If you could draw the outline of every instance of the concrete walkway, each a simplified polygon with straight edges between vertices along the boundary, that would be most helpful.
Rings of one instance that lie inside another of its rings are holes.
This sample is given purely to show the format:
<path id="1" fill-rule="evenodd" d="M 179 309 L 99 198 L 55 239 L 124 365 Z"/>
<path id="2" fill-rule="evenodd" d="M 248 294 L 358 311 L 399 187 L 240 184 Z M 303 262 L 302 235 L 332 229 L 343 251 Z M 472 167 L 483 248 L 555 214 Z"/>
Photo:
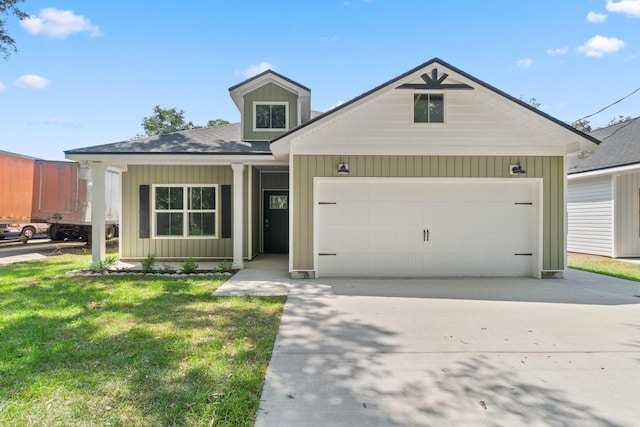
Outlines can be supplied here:
<path id="1" fill-rule="evenodd" d="M 545 279 L 339 280 L 289 280 L 286 276 L 286 264 L 264 275 L 250 262 L 247 269 L 235 276 L 217 294 L 270 294 L 289 293 L 262 395 L 256 426 L 427 426 L 431 425 L 496 426 L 638 426 L 640 386 L 640 297 L 640 284 L 572 270 L 562 279 Z"/>

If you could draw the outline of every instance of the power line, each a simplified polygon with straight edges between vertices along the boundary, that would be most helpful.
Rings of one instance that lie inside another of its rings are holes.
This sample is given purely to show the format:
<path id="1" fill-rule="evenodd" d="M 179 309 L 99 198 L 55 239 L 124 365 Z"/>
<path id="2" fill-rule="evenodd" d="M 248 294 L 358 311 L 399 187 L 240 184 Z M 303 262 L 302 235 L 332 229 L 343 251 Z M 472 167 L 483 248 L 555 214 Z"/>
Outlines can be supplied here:
<path id="1" fill-rule="evenodd" d="M 603 108 L 596 112 L 581 118 L 575 121 L 581 121 L 585 119 L 589 118 L 603 111 L 633 95 L 637 92 L 640 91 L 640 87 L 639 87 L 632 92 L 620 99 Z"/>

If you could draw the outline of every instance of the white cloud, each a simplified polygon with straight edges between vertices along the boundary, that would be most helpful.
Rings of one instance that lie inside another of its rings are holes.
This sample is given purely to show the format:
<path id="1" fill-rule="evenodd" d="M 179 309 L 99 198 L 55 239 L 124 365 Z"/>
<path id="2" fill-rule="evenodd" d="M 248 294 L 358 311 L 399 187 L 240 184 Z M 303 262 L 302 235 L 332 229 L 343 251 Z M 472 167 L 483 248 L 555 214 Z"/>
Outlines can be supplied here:
<path id="1" fill-rule="evenodd" d="M 81 15 L 75 15 L 73 11 L 67 10 L 59 10 L 55 8 L 46 8 L 41 10 L 38 17 L 32 16 L 21 21 L 20 25 L 28 32 L 35 35 L 43 35 L 54 38 L 64 38 L 73 33 L 84 32 L 89 32 L 93 37 L 102 35 L 98 26 L 92 25 L 90 20 Z"/>
<path id="2" fill-rule="evenodd" d="M 606 21 L 607 16 L 606 14 L 598 13 L 591 11 L 590 11 L 587 16 L 586 20 L 592 23 L 601 23 Z"/>
<path id="3" fill-rule="evenodd" d="M 44 124 L 47 125 L 54 125 L 68 127 L 72 127 L 76 128 L 80 125 L 72 121 L 63 119 L 55 118 L 50 118 L 46 120 L 45 120 Z"/>
<path id="4" fill-rule="evenodd" d="M 586 41 L 582 46 L 577 48 L 577 51 L 583 53 L 587 56 L 600 57 L 606 54 L 615 53 L 627 44 L 623 41 L 614 37 L 605 37 L 597 35 Z"/>
<path id="5" fill-rule="evenodd" d="M 336 104 L 328 108 L 327 111 L 331 110 L 340 106 L 345 102 L 341 100 L 339 100 Z"/>
<path id="6" fill-rule="evenodd" d="M 15 81 L 14 85 L 19 88 L 32 89 L 44 89 L 52 83 L 51 81 L 43 77 L 33 74 L 28 74 L 20 77 Z"/>
<path id="7" fill-rule="evenodd" d="M 546 53 L 552 56 L 557 56 L 566 54 L 568 52 L 569 48 L 570 47 L 566 46 L 565 47 L 553 49 L 548 49 Z"/>
<path id="8" fill-rule="evenodd" d="M 533 64 L 533 60 L 529 58 L 525 59 L 523 59 L 516 61 L 516 65 L 521 68 L 527 69 L 531 67 Z"/>
<path id="9" fill-rule="evenodd" d="M 1 81 L 0 84 L 0 91 L 6 90 L 5 89 L 6 87 L 5 86 Z"/>
<path id="10" fill-rule="evenodd" d="M 640 0 L 623 0 L 616 2 L 611 0 L 607 0 L 606 9 L 607 11 L 621 13 L 637 17 L 640 17 Z"/>
<path id="11" fill-rule="evenodd" d="M 270 69 L 271 70 L 275 71 L 275 67 L 271 64 L 268 62 L 263 61 L 258 64 L 251 65 L 249 68 L 241 73 L 244 76 L 248 78 L 252 77 L 265 71 Z"/>

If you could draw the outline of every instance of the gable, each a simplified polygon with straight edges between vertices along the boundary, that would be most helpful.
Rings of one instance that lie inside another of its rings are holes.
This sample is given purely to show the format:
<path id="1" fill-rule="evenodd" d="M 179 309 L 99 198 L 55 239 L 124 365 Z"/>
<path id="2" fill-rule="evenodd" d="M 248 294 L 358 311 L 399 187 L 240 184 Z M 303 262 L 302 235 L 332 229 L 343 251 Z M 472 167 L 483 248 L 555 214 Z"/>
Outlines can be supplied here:
<path id="1" fill-rule="evenodd" d="M 571 152 L 595 148 L 595 141 L 565 124 L 439 60 L 435 59 L 366 93 L 342 106 L 283 136 L 270 145 L 275 156 L 285 156 L 290 150 L 296 154 L 366 154 L 463 155 L 565 155 Z M 440 123 L 414 123 L 414 104 L 417 94 L 440 94 L 444 101 L 444 120 Z"/>
<path id="2" fill-rule="evenodd" d="M 242 133 L 242 140 L 269 141 L 280 136 L 310 119 L 311 114 L 310 103 L 310 90 L 296 82 L 271 70 L 266 71 L 229 88 L 229 94 L 241 113 Z M 257 114 L 264 119 L 265 112 L 278 116 L 278 126 L 271 126 L 273 117 L 268 118 L 268 123 L 256 119 Z M 282 112 L 285 112 L 285 120 L 283 121 Z M 257 107 L 260 113 L 255 112 Z"/>
<path id="3" fill-rule="evenodd" d="M 296 126 L 299 122 L 298 117 L 298 107 L 297 109 L 298 98 L 296 94 L 284 88 L 273 83 L 268 83 L 244 95 L 242 116 L 243 140 L 271 140 Z M 260 106 L 267 106 L 270 105 L 280 106 L 286 111 L 286 116 L 284 124 L 285 128 L 281 130 L 268 130 L 261 131 L 256 128 L 256 108 Z"/>

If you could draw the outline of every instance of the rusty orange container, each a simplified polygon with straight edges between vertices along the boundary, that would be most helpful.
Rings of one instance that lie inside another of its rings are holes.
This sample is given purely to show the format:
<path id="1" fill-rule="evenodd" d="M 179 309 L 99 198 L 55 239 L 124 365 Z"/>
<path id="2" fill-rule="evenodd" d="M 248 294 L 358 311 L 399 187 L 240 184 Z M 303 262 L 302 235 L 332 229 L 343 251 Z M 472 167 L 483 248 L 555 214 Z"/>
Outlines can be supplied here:
<path id="1" fill-rule="evenodd" d="M 6 224 L 11 223 L 18 223 L 31 222 L 32 207 L 34 180 L 34 170 L 36 158 L 21 155 L 4 151 L 0 151 L 0 223 Z"/>

